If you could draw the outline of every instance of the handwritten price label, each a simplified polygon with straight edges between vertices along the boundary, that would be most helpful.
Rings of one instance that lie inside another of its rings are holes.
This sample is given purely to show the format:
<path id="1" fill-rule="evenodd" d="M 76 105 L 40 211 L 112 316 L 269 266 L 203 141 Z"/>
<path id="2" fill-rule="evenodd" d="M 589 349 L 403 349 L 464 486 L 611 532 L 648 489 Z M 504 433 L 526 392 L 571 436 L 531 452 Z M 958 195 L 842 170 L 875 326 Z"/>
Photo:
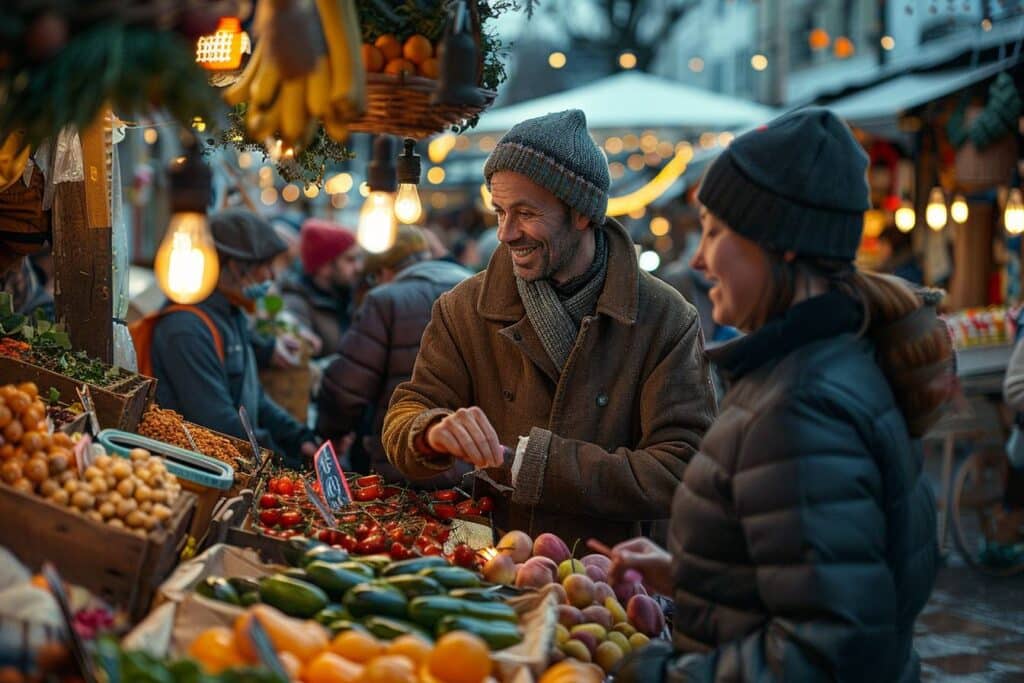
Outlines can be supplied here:
<path id="1" fill-rule="evenodd" d="M 314 465 L 323 496 L 329 507 L 333 510 L 338 510 L 350 504 L 352 500 L 352 496 L 339 464 L 332 443 L 328 440 L 321 445 L 314 456 Z"/>

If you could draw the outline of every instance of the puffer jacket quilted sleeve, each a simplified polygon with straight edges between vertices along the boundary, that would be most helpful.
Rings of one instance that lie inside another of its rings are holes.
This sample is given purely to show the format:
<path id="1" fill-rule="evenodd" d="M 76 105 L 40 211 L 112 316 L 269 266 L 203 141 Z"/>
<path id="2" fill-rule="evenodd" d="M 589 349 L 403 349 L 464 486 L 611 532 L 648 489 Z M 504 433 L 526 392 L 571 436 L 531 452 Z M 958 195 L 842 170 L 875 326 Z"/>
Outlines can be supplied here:
<path id="1" fill-rule="evenodd" d="M 746 375 L 728 394 L 721 415 L 687 469 L 674 501 L 669 545 L 675 562 L 675 651 L 642 674 L 626 674 L 623 681 L 910 681 L 918 678 L 918 662 L 912 648 L 913 622 L 931 591 L 937 565 L 934 500 L 921 471 L 920 445 L 912 441 L 868 342 L 848 335 L 810 345 L 773 366 Z"/>

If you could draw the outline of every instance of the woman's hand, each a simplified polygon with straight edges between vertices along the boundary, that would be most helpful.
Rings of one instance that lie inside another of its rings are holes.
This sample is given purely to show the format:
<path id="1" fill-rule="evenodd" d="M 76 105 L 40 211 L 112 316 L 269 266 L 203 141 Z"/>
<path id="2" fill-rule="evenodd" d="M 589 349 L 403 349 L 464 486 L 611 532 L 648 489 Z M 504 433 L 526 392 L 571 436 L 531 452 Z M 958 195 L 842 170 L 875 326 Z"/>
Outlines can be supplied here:
<path id="1" fill-rule="evenodd" d="M 612 565 L 609 575 L 609 583 L 614 586 L 627 580 L 625 574 L 628 570 L 633 570 L 642 574 L 644 585 L 651 591 L 668 596 L 672 594 L 674 584 L 672 574 L 672 558 L 669 553 L 648 538 L 640 537 L 618 544 L 611 550 Z"/>

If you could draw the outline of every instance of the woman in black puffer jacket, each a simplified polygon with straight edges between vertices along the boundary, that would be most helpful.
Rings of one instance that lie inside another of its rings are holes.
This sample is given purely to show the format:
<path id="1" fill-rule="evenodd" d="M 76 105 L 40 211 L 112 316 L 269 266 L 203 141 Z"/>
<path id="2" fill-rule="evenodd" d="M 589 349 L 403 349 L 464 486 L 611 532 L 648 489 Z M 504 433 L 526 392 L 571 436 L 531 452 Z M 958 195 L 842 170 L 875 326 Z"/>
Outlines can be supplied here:
<path id="1" fill-rule="evenodd" d="M 934 314 L 939 292 L 915 293 L 902 280 L 858 272 L 853 263 L 868 202 L 866 156 L 845 125 L 826 109 L 796 111 L 737 139 L 710 168 L 701 188 L 703 238 L 692 264 L 716 284 L 710 292 L 716 323 L 743 328 L 749 335 L 716 350 L 712 359 L 732 381 L 718 418 L 689 465 L 673 502 L 668 553 L 644 538 L 626 542 L 614 548 L 613 580 L 632 567 L 642 572 L 649 588 L 675 597 L 673 647 L 653 645 L 625 661 L 615 681 L 643 683 L 697 681 L 913 681 L 919 679 L 919 663 L 912 647 L 913 623 L 930 595 L 938 563 L 933 493 L 922 475 L 919 437 L 935 422 L 952 390 L 952 351 L 946 326 Z"/>

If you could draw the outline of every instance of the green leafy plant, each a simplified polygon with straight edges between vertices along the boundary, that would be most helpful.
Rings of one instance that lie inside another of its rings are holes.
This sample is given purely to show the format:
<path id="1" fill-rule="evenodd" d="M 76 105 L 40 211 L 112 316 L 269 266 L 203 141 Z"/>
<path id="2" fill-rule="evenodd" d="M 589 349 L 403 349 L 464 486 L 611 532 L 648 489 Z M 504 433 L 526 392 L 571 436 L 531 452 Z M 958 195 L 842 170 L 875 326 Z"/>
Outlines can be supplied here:
<path id="1" fill-rule="evenodd" d="M 274 337 L 287 333 L 294 333 L 298 330 L 295 325 L 283 320 L 280 316 L 284 309 L 284 302 L 282 296 L 271 294 L 261 298 L 257 304 L 257 316 L 254 327 L 257 333 L 263 336 Z"/>

